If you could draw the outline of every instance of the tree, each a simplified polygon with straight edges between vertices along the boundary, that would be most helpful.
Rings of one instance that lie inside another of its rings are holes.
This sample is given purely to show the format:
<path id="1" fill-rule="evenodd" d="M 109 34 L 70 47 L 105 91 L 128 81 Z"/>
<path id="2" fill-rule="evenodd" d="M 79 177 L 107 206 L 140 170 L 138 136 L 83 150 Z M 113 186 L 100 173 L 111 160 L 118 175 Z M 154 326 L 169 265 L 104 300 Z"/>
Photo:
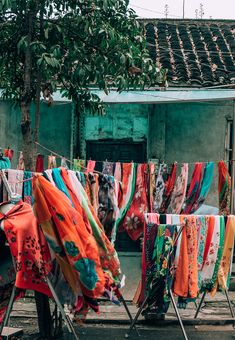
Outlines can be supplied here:
<path id="1" fill-rule="evenodd" d="M 3 97 L 13 99 L 20 104 L 22 114 L 21 125 L 23 140 L 23 149 L 26 167 L 31 170 L 33 166 L 33 141 L 39 139 L 40 100 L 41 92 L 51 104 L 53 91 L 59 87 L 63 95 L 73 100 L 76 105 L 78 113 L 88 109 L 93 112 L 104 113 L 104 107 L 97 96 L 92 93 L 92 87 L 98 87 L 108 93 L 111 87 L 119 91 L 150 86 L 163 82 L 164 74 L 157 69 L 154 62 L 149 58 L 144 35 L 144 29 L 137 20 L 135 12 L 128 8 L 128 1 L 121 0 L 9 0 L 0 0 L 0 85 L 3 89 Z M 34 129 L 32 129 L 30 110 L 34 101 L 36 104 Z"/>

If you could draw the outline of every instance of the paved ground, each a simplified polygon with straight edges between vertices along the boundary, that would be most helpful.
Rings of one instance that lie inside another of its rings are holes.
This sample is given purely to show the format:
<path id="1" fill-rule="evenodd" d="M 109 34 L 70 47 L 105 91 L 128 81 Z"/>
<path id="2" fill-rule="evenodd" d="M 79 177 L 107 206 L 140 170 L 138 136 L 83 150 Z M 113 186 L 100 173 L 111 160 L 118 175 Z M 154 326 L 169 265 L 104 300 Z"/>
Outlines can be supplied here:
<path id="1" fill-rule="evenodd" d="M 187 309 L 180 311 L 189 339 L 210 339 L 217 340 L 235 339 L 235 330 L 233 327 L 234 321 L 231 317 L 227 302 L 223 294 L 218 293 L 213 299 L 207 296 L 206 301 L 197 320 L 194 319 L 195 311 L 195 303 L 190 303 Z M 127 314 L 123 306 L 118 307 L 108 302 L 102 302 L 100 316 L 90 311 L 86 323 L 82 329 L 76 326 L 76 331 L 79 335 L 80 339 L 97 339 L 95 340 L 104 339 L 115 340 L 124 339 L 126 333 L 128 329 L 129 321 Z M 154 321 L 147 323 L 141 315 L 138 322 L 138 327 L 141 337 L 138 338 L 134 330 L 129 340 L 136 339 L 144 339 L 148 340 L 157 339 L 183 339 L 182 334 L 175 315 L 174 309 L 171 306 L 164 321 Z M 20 300 L 14 304 L 14 308 L 11 314 L 10 322 L 10 326 L 22 328 L 25 333 L 21 339 L 28 340 L 37 339 L 37 331 L 38 333 L 36 307 L 33 298 L 26 298 Z M 127 303 L 133 318 L 138 309 L 129 302 Z M 64 335 L 59 339 L 73 339 L 64 328 Z M 234 308 L 235 292 L 230 292 L 230 298 Z"/>

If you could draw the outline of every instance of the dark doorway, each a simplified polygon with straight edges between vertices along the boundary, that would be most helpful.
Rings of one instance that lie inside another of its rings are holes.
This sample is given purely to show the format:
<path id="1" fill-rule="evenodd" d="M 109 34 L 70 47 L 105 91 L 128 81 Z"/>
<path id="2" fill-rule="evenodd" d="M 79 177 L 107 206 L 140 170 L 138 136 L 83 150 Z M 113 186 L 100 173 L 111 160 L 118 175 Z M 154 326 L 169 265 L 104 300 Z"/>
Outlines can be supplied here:
<path id="1" fill-rule="evenodd" d="M 96 170 L 102 171 L 102 161 L 109 160 L 107 161 L 116 162 L 118 161 L 123 162 L 130 162 L 143 163 L 147 161 L 146 143 L 145 141 L 141 142 L 135 142 L 128 140 L 107 140 L 103 141 L 86 141 L 86 153 L 87 159 L 90 159 L 98 161 L 96 166 Z M 120 251 L 131 252 L 136 252 L 140 251 L 140 241 L 133 242 L 125 231 L 120 233 L 117 233 L 117 237 L 115 245 L 116 250 Z"/>

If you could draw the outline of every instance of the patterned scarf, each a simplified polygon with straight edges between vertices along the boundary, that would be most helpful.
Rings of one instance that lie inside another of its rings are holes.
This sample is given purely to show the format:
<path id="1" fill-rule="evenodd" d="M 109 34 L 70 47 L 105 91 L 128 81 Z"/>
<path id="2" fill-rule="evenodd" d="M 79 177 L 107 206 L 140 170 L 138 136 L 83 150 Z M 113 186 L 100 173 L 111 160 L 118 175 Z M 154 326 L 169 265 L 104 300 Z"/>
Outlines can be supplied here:
<path id="1" fill-rule="evenodd" d="M 95 168 L 96 164 L 96 161 L 90 160 L 87 162 L 87 167 L 86 172 L 93 172 Z"/>
<path id="2" fill-rule="evenodd" d="M 165 188 L 163 197 L 163 201 L 160 209 L 160 213 L 164 214 L 166 212 L 170 202 L 171 196 L 173 191 L 176 178 L 177 168 L 177 163 L 174 163 L 172 166 L 170 174 L 169 174 L 165 184 Z"/>
<path id="3" fill-rule="evenodd" d="M 194 169 L 192 176 L 191 182 L 187 194 L 186 200 L 185 207 L 183 211 L 184 214 L 190 214 L 193 206 L 197 200 L 199 196 L 200 192 L 202 178 L 203 170 L 203 163 L 196 163 Z"/>
<path id="4" fill-rule="evenodd" d="M 231 182 L 231 178 L 228 172 L 227 166 L 226 165 L 224 161 L 219 161 L 218 164 L 219 178 L 218 182 L 219 200 L 219 214 L 222 215 L 229 215 L 230 211 L 230 202 Z"/>
<path id="5" fill-rule="evenodd" d="M 202 178 L 202 183 L 199 196 L 197 200 L 195 201 L 191 210 L 191 213 L 193 213 L 200 208 L 200 206 L 204 203 L 206 198 L 208 194 L 212 183 L 214 172 L 214 166 L 215 166 L 214 162 L 211 162 L 207 163 L 204 169 L 203 180 Z"/>
<path id="6" fill-rule="evenodd" d="M 33 204 L 32 184 L 32 179 L 30 180 L 28 179 L 32 178 L 33 174 L 33 173 L 28 171 L 24 171 L 24 180 L 25 180 L 23 184 L 23 194 L 24 202 L 25 202 L 31 205 Z"/>
<path id="7" fill-rule="evenodd" d="M 146 182 L 146 178 L 147 164 L 139 164 L 137 167 L 137 174 L 135 191 L 133 197 L 132 201 L 123 221 L 123 226 L 132 240 L 136 240 L 140 237 L 143 232 L 144 220 L 144 215 L 148 210 L 148 201 L 146 191 L 147 184 Z"/>
<path id="8" fill-rule="evenodd" d="M 17 194 L 21 196 L 22 196 L 23 189 L 23 185 L 24 171 L 20 170 L 15 170 L 9 169 L 8 172 L 8 182 L 12 192 Z"/>
<path id="9" fill-rule="evenodd" d="M 187 186 L 188 180 L 188 164 L 184 163 L 181 169 L 181 172 L 177 179 L 172 193 L 170 202 L 169 206 L 167 210 L 168 213 L 176 214 L 180 214 L 184 201 L 186 193 Z"/>
<path id="10" fill-rule="evenodd" d="M 201 287 L 201 283 L 202 279 L 201 274 L 203 266 L 203 259 L 205 248 L 207 233 L 207 220 L 205 216 L 199 216 L 197 217 L 196 218 L 196 222 L 198 234 L 198 250 L 197 248 L 198 255 L 197 259 L 198 265 L 198 282 L 199 290 Z"/>
<path id="11" fill-rule="evenodd" d="M 154 195 L 153 207 L 153 211 L 157 213 L 159 212 L 163 202 L 163 196 L 165 188 L 165 184 L 167 176 L 167 166 L 165 163 L 161 163 L 159 168 L 156 181 L 156 185 Z"/>
<path id="12" fill-rule="evenodd" d="M 48 156 L 48 169 L 52 169 L 57 167 L 56 161 L 56 157 L 52 155 Z"/>

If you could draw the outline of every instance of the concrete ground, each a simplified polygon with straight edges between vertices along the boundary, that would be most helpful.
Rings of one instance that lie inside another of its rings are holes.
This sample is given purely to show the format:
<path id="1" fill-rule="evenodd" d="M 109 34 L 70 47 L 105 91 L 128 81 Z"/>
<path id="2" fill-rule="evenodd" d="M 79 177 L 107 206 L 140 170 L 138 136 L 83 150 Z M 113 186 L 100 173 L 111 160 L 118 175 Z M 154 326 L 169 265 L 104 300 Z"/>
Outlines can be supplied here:
<path id="1" fill-rule="evenodd" d="M 235 339 L 234 321 L 231 316 L 225 296 L 219 292 L 213 299 L 209 296 L 206 297 L 206 303 L 203 304 L 201 312 L 196 320 L 194 318 L 196 308 L 194 303 L 190 303 L 187 309 L 179 311 L 189 339 L 211 339 L 215 340 L 230 339 Z M 124 339 L 126 333 L 130 322 L 126 312 L 123 306 L 118 307 L 108 302 L 101 302 L 101 313 L 98 315 L 91 311 L 87 318 L 86 324 L 82 327 L 75 326 L 77 333 L 80 339 L 97 339 L 95 340 L 104 339 L 114 340 Z M 147 322 L 141 315 L 137 324 L 141 337 L 137 336 L 134 329 L 129 340 L 136 339 L 183 339 L 181 330 L 173 308 L 171 306 L 166 316 L 165 321 L 154 320 Z M 14 305 L 10 320 L 10 326 L 23 329 L 23 336 L 18 338 L 26 340 L 37 339 L 37 316 L 35 303 L 33 297 L 18 300 Z M 128 307 L 133 318 L 138 309 L 128 301 Z M 66 328 L 64 328 L 64 335 L 59 339 L 74 339 L 69 334 Z M 234 309 L 235 292 L 230 292 L 229 295 Z"/>

